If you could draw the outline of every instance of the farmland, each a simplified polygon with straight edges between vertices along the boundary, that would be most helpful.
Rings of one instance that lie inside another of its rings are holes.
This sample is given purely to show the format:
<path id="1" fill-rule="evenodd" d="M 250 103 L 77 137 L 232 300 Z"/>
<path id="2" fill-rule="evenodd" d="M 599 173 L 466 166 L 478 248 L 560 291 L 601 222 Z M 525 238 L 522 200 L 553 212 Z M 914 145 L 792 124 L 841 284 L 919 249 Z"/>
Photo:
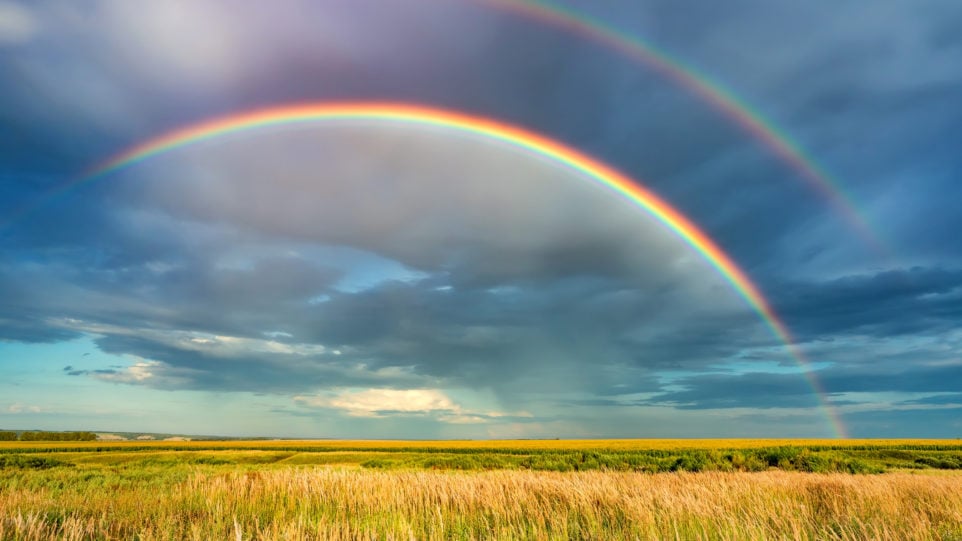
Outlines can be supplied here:
<path id="1" fill-rule="evenodd" d="M 460 539 L 566 538 L 839 539 L 962 539 L 962 443 L 955 440 L 629 440 L 535 441 L 254 441 L 130 442 L 6 442 L 0 445 L 0 539 L 98 538 L 113 539 L 393 538 Z"/>

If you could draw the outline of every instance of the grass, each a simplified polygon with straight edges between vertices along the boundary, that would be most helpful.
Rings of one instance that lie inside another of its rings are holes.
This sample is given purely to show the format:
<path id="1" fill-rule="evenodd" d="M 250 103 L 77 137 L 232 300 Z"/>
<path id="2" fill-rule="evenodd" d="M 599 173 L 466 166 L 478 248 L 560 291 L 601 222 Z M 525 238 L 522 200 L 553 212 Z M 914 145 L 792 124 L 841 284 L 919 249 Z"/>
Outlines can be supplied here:
<path id="1" fill-rule="evenodd" d="M 300 468 L 222 471 L 212 466 L 96 471 L 75 468 L 5 474 L 0 485 L 0 539 L 100 538 L 105 539 L 496 539 L 777 539 L 962 539 L 962 475 L 929 476 L 902 473 L 879 476 L 860 476 L 772 471 L 761 473 L 683 473 L 659 475 L 605 472 L 570 473 L 513 471 L 473 472 L 383 471 L 337 468 Z"/>
<path id="2" fill-rule="evenodd" d="M 174 445 L 54 443 L 26 448 L 15 442 L 0 444 L 0 539 L 492 539 L 899 539 L 962 540 L 962 446 L 957 441 L 839 442 L 716 440 L 713 448 L 702 441 L 637 440 L 612 442 L 274 442 L 185 442 Z"/>
<path id="3" fill-rule="evenodd" d="M 962 443 L 958 440 L 635 440 L 419 441 L 315 441 L 84 442 L 0 442 L 0 457 L 48 456 L 74 464 L 117 464 L 133 461 L 143 465 L 188 463 L 195 464 L 278 464 L 295 465 L 354 464 L 373 469 L 516 470 L 554 471 L 630 471 L 654 473 L 676 471 L 764 471 L 771 468 L 816 473 L 878 473 L 895 470 L 962 469 Z"/>

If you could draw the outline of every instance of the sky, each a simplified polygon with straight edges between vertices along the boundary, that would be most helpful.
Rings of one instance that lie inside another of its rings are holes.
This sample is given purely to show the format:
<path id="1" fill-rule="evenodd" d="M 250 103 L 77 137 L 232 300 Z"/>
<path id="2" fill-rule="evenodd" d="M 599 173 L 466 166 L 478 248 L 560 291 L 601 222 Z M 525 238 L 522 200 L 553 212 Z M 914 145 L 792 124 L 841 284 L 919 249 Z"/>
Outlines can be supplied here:
<path id="1" fill-rule="evenodd" d="M 0 0 L 0 428 L 325 438 L 962 437 L 962 128 L 962 6 L 955 0 L 772 1 L 614 0 L 542 3 L 509 0 L 249 1 Z M 469 130 L 382 118 L 324 119 L 237 130 L 184 144 L 93 176 L 89 171 L 160 136 L 214 119 L 290 105 L 346 103 L 426 107 L 510 125 L 619 172 L 687 218 L 739 267 L 789 334 L 781 336 L 718 267 L 651 212 L 586 172 L 528 148 Z"/>

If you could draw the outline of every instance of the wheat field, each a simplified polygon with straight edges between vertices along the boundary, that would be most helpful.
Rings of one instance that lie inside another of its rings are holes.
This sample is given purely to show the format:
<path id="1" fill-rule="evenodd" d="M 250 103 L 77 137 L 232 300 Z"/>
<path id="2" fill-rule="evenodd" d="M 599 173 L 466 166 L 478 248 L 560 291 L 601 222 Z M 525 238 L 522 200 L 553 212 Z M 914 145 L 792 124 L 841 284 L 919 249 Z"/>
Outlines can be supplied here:
<path id="1" fill-rule="evenodd" d="M 51 539 L 508 539 L 819 539 L 962 540 L 962 474 L 895 473 L 880 475 L 816 474 L 776 471 L 757 473 L 691 473 L 653 474 L 609 472 L 566 473 L 511 471 L 474 472 L 374 471 L 339 467 L 227 470 L 196 468 L 135 472 L 65 469 L 6 476 L 0 486 L 0 539 L 46 540 Z"/>
<path id="2" fill-rule="evenodd" d="M 345 539 L 819 539 L 962 540 L 962 445 L 955 440 L 646 440 L 399 442 L 395 441 L 256 441 L 138 442 L 7 442 L 0 444 L 0 540 Z"/>

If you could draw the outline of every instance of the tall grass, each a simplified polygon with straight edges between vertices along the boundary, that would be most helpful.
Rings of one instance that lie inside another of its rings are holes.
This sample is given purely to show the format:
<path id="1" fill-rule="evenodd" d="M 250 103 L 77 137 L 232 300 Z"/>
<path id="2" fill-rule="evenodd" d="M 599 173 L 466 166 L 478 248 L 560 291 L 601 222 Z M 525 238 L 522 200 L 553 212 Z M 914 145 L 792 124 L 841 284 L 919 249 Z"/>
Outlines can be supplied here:
<path id="1" fill-rule="evenodd" d="M 110 468 L 57 468 L 46 470 L 7 470 L 0 478 L 0 539 L 353 539 L 831 539 L 962 540 L 962 475 L 898 473 L 870 476 L 769 471 L 758 473 L 692 473 L 652 474 L 613 472 L 583 472 L 569 473 L 516 471 L 469 472 L 385 471 L 337 468 L 226 468 L 204 465 L 176 467 Z"/>

